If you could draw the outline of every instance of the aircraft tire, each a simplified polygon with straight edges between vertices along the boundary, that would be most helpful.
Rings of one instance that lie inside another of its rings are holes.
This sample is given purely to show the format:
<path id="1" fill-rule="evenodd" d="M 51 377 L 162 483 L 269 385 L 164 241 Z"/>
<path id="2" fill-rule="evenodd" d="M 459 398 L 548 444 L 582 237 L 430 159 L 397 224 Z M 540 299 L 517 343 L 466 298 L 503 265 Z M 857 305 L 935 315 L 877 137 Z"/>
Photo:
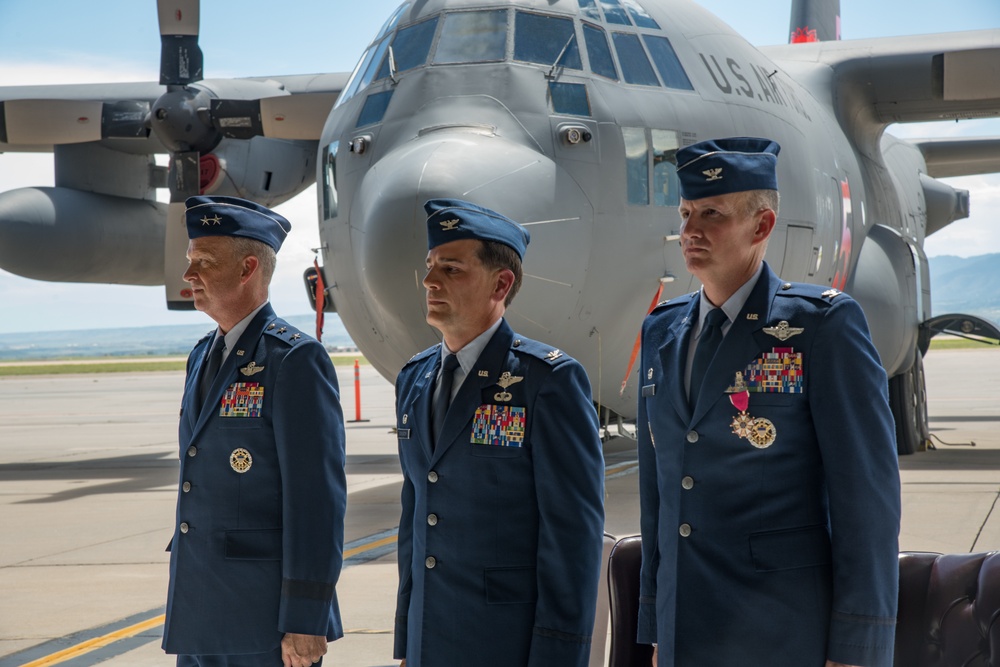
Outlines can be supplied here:
<path id="1" fill-rule="evenodd" d="M 898 455 L 906 455 L 925 450 L 929 435 L 925 381 L 922 356 L 915 348 L 913 362 L 908 370 L 894 377 L 889 380 L 889 400 L 895 423 L 897 450 Z"/>

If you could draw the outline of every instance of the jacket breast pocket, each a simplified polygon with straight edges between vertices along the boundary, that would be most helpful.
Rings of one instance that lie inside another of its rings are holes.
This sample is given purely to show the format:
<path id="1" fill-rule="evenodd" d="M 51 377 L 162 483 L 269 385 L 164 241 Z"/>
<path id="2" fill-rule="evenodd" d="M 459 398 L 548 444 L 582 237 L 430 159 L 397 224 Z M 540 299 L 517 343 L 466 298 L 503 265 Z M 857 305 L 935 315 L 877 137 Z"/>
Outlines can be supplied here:
<path id="1" fill-rule="evenodd" d="M 797 394 L 781 392 L 752 392 L 749 396 L 749 406 L 748 411 L 752 413 L 755 406 L 760 407 L 778 407 L 794 405 L 797 402 L 806 402 L 805 394 Z"/>
<path id="2" fill-rule="evenodd" d="M 269 561 L 280 560 L 282 553 L 282 529 L 229 530 L 225 532 L 225 555 L 226 559 Z"/>
<path id="3" fill-rule="evenodd" d="M 521 446 L 506 446 L 479 444 L 469 444 L 469 452 L 474 456 L 496 458 L 517 458 L 523 456 L 525 448 Z"/>
<path id="4" fill-rule="evenodd" d="M 820 566 L 831 564 L 831 543 L 825 524 L 791 529 L 750 534 L 750 549 L 756 571 L 761 572 L 777 571 Z"/>
<path id="5" fill-rule="evenodd" d="M 537 590 L 536 571 L 534 567 L 506 567 L 486 568 L 485 575 L 486 598 L 488 604 L 513 604 L 534 603 L 537 598 Z"/>

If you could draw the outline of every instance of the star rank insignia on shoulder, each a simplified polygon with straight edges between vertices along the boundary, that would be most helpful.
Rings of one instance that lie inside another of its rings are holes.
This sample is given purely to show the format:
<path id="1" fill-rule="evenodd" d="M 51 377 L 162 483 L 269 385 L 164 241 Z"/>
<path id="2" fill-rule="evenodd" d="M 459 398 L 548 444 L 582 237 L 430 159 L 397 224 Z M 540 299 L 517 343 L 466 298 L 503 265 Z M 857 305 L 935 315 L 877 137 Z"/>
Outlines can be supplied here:
<path id="1" fill-rule="evenodd" d="M 834 288 L 832 288 L 820 294 L 822 298 L 833 299 L 842 293 L 841 291 Z"/>
<path id="2" fill-rule="evenodd" d="M 764 333 L 776 337 L 781 341 L 785 341 L 790 338 L 803 332 L 805 328 L 799 327 L 791 327 L 787 321 L 781 320 L 776 326 L 763 328 Z"/>
<path id="3" fill-rule="evenodd" d="M 266 368 L 263 366 L 257 366 L 255 361 L 251 361 L 247 366 L 240 369 L 240 373 L 245 376 L 250 377 L 264 370 Z"/>

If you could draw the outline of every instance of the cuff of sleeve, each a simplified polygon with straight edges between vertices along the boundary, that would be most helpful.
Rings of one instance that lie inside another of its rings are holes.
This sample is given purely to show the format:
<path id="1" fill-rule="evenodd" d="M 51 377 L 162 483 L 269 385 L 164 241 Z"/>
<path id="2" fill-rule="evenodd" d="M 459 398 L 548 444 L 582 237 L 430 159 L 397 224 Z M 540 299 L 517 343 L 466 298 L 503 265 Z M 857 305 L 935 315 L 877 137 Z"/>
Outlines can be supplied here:
<path id="1" fill-rule="evenodd" d="M 393 659 L 401 660 L 406 658 L 407 634 L 407 616 L 395 616 Z"/>
<path id="2" fill-rule="evenodd" d="M 657 642 L 656 615 L 655 604 L 651 602 L 644 602 L 640 601 L 636 642 L 640 644 L 652 644 Z"/>
<path id="3" fill-rule="evenodd" d="M 893 657 L 896 623 L 895 617 L 878 617 L 860 616 L 834 612 L 831 617 L 827 658 L 832 661 L 850 665 L 864 665 L 868 667 L 892 667 Z"/>
<path id="4" fill-rule="evenodd" d="M 282 594 L 279 611 L 278 630 L 283 633 L 292 633 L 319 636 L 325 636 L 329 642 L 344 637 L 336 596 L 333 600 L 318 600 L 295 598 L 289 598 Z"/>

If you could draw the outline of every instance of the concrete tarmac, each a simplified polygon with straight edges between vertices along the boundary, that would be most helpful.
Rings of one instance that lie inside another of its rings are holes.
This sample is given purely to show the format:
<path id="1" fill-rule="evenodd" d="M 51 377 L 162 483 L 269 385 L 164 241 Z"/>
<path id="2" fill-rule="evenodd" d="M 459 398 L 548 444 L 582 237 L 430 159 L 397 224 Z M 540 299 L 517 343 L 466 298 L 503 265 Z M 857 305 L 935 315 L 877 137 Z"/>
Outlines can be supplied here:
<path id="1" fill-rule="evenodd" d="M 166 545 L 172 532 L 177 478 L 177 419 L 183 376 L 180 372 L 0 377 L 0 667 L 64 665 L 82 667 L 100 663 L 116 667 L 166 667 L 175 663 L 159 649 L 167 575 Z M 994 512 L 1000 492 L 1000 351 L 985 349 L 932 351 L 926 360 L 931 426 L 937 449 L 901 458 L 903 515 L 901 549 L 946 552 L 986 551 L 1000 548 L 1000 512 Z M 331 645 L 325 664 L 355 667 L 390 665 L 396 579 L 395 544 L 400 476 L 393 433 L 393 388 L 368 365 L 360 368 L 363 422 L 347 421 L 348 491 L 346 562 L 338 590 L 347 636 Z M 619 536 L 638 534 L 638 499 L 634 446 L 620 437 L 607 444 L 607 532 Z M 353 368 L 338 367 L 346 419 L 354 420 Z"/>

